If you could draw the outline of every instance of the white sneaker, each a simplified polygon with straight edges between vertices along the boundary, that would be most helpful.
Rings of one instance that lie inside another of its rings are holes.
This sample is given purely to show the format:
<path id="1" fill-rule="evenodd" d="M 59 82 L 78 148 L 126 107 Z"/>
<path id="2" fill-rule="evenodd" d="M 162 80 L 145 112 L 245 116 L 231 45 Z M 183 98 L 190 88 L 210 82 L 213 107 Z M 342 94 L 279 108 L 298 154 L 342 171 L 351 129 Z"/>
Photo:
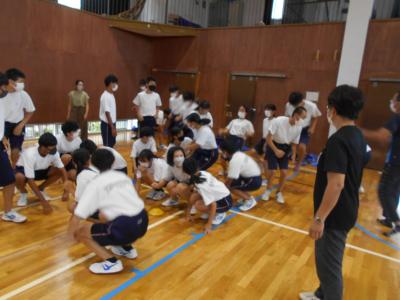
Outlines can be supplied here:
<path id="1" fill-rule="evenodd" d="M 319 300 L 321 299 L 316 296 L 315 296 L 314 292 L 303 292 L 299 294 L 299 298 L 302 300 Z"/>
<path id="2" fill-rule="evenodd" d="M 123 248 L 124 247 L 118 246 L 111 246 L 111 249 L 112 253 L 119 256 L 123 256 L 130 259 L 134 259 L 138 257 L 138 255 L 137 251 L 133 246 L 132 249 L 128 251 Z"/>
<path id="3" fill-rule="evenodd" d="M 51 200 L 51 197 L 44 191 L 40 191 L 44 199 L 47 201 Z"/>
<path id="4" fill-rule="evenodd" d="M 197 209 L 193 206 L 190 211 L 190 214 L 193 215 L 197 214 Z"/>
<path id="5" fill-rule="evenodd" d="M 162 206 L 168 207 L 175 206 L 179 204 L 179 201 L 174 199 L 169 198 L 169 199 L 166 200 L 161 203 Z"/>
<path id="6" fill-rule="evenodd" d="M 262 181 L 262 186 L 267 186 L 268 182 L 268 181 L 269 180 L 265 179 L 263 180 Z"/>
<path id="7" fill-rule="evenodd" d="M 276 199 L 277 203 L 282 204 L 286 203 L 285 202 L 283 195 L 281 192 L 280 192 L 276 194 Z"/>
<path id="8" fill-rule="evenodd" d="M 261 198 L 262 200 L 267 201 L 270 199 L 270 196 L 272 192 L 272 190 L 267 189 L 264 193 Z"/>
<path id="9" fill-rule="evenodd" d="M 365 188 L 361 185 L 359 189 L 359 193 L 365 193 Z"/>
<path id="10" fill-rule="evenodd" d="M 152 189 L 146 196 L 146 198 L 150 199 L 154 199 L 155 196 L 157 192 L 156 190 Z"/>
<path id="11" fill-rule="evenodd" d="M 200 218 L 203 220 L 208 220 L 209 216 L 209 214 L 208 213 L 205 213 L 201 214 Z"/>
<path id="12" fill-rule="evenodd" d="M 245 203 L 241 206 L 238 208 L 242 211 L 247 211 L 251 209 L 255 206 L 256 206 L 257 203 L 255 199 L 253 198 L 255 197 L 251 197 L 250 199 L 245 201 Z"/>
<path id="13" fill-rule="evenodd" d="M 20 214 L 15 211 L 12 210 L 7 213 L 4 213 L 2 216 L 2 220 L 17 223 L 22 223 L 26 221 L 27 219 L 28 218 Z"/>
<path id="14" fill-rule="evenodd" d="M 17 202 L 17 206 L 21 207 L 29 205 L 28 204 L 28 200 L 27 198 L 28 194 L 26 193 L 21 193 L 19 198 Z"/>
<path id="15" fill-rule="evenodd" d="M 104 261 L 99 263 L 95 263 L 90 266 L 89 269 L 92 273 L 99 274 L 111 274 L 120 272 L 123 270 L 123 266 L 121 261 L 119 260 L 115 263 L 110 262 L 106 260 Z"/>
<path id="16" fill-rule="evenodd" d="M 223 213 L 217 213 L 214 218 L 212 222 L 213 225 L 219 225 L 223 222 L 226 217 L 226 213 L 225 212 Z"/>
<path id="17" fill-rule="evenodd" d="M 166 193 L 165 195 L 164 191 L 156 191 L 153 197 L 153 200 L 158 201 L 163 199 L 164 197 L 165 199 Z"/>

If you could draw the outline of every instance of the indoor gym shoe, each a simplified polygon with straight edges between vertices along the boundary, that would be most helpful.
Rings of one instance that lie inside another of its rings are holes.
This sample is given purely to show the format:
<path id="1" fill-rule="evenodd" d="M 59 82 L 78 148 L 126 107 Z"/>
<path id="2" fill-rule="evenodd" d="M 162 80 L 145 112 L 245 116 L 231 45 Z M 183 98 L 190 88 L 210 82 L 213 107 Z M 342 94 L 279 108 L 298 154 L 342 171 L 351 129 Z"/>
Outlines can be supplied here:
<path id="1" fill-rule="evenodd" d="M 153 199 L 155 195 L 157 192 L 156 190 L 152 189 L 151 191 L 147 193 L 146 198 L 151 199 Z"/>
<path id="2" fill-rule="evenodd" d="M 277 203 L 282 204 L 286 203 L 285 202 L 283 195 L 281 192 L 280 192 L 276 194 L 276 199 Z"/>
<path id="3" fill-rule="evenodd" d="M 170 198 L 168 199 L 164 201 L 163 201 L 161 205 L 165 207 L 170 207 L 175 206 L 179 204 L 179 201 L 175 199 Z"/>
<path id="4" fill-rule="evenodd" d="M 193 215 L 197 214 L 197 210 L 193 205 L 190 211 L 190 214 Z"/>
<path id="5" fill-rule="evenodd" d="M 392 229 L 393 227 L 393 223 L 386 219 L 387 218 L 381 217 L 383 218 L 377 218 L 377 222 L 382 225 L 384 226 Z"/>
<path id="6" fill-rule="evenodd" d="M 153 197 L 153 200 L 158 201 L 163 199 L 164 197 L 165 199 L 166 193 L 165 195 L 164 191 L 156 191 Z"/>
<path id="7" fill-rule="evenodd" d="M 95 274 L 112 274 L 121 272 L 123 269 L 122 261 L 118 260 L 114 263 L 106 260 L 105 261 L 97 263 L 92 264 L 89 268 L 90 271 Z"/>
<path id="8" fill-rule="evenodd" d="M 299 294 L 299 298 L 302 300 L 319 300 L 321 299 L 317 297 L 314 293 L 315 292 L 303 292 Z"/>
<path id="9" fill-rule="evenodd" d="M 384 232 L 383 235 L 387 237 L 393 237 L 395 235 L 400 234 L 400 225 L 396 225 L 392 230 L 388 232 Z"/>
<path id="10" fill-rule="evenodd" d="M 2 216 L 2 220 L 10 222 L 18 223 L 22 223 L 26 221 L 27 219 L 28 218 L 20 214 L 15 211 L 12 210 L 7 213 L 4 213 Z"/>
<path id="11" fill-rule="evenodd" d="M 251 209 L 255 206 L 256 206 L 257 203 L 255 199 L 253 198 L 255 197 L 251 197 L 250 199 L 245 201 L 243 205 L 238 208 L 242 211 L 247 211 Z"/>
<path id="12" fill-rule="evenodd" d="M 28 204 L 28 200 L 27 198 L 28 194 L 26 193 L 21 193 L 19 198 L 17 202 L 17 206 L 21 207 L 29 205 Z"/>
<path id="13" fill-rule="evenodd" d="M 111 246 L 111 250 L 113 254 L 120 256 L 123 256 L 129 259 L 134 259 L 138 257 L 138 255 L 137 251 L 133 246 L 132 249 L 128 251 L 126 250 L 121 246 Z"/>
<path id="14" fill-rule="evenodd" d="M 270 198 L 270 196 L 272 192 L 272 190 L 267 189 L 264 193 L 261 198 L 263 201 L 268 201 Z"/>
<path id="15" fill-rule="evenodd" d="M 214 218 L 212 222 L 213 225 L 219 225 L 223 222 L 226 217 L 226 213 L 225 212 L 223 213 L 217 213 Z"/>

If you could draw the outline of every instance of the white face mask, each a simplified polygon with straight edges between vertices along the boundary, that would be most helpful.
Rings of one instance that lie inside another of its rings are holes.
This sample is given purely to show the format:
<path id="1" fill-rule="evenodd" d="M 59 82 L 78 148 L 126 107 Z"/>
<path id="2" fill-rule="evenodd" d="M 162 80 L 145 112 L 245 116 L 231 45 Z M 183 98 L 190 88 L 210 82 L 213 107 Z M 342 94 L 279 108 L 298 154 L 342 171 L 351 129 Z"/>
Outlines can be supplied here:
<path id="1" fill-rule="evenodd" d="M 112 90 L 114 92 L 116 92 L 118 89 L 118 84 L 114 84 L 116 85 L 113 85 Z"/>
<path id="2" fill-rule="evenodd" d="M 185 159 L 184 156 L 179 156 L 174 158 L 174 163 L 176 167 L 182 167 L 183 163 Z"/>
<path id="3" fill-rule="evenodd" d="M 170 97 L 172 98 L 176 98 L 177 97 L 177 93 L 170 93 Z"/>
<path id="4" fill-rule="evenodd" d="M 24 82 L 16 82 L 15 90 L 19 92 L 24 90 L 25 86 Z"/>
<path id="5" fill-rule="evenodd" d="M 272 116 L 272 112 L 269 110 L 265 110 L 265 117 L 270 118 Z"/>
<path id="6" fill-rule="evenodd" d="M 390 104 L 390 109 L 393 113 L 397 113 L 394 101 L 391 101 Z"/>
<path id="7" fill-rule="evenodd" d="M 246 117 L 246 113 L 241 111 L 239 111 L 238 114 L 238 116 L 240 119 L 244 119 Z"/>
<path id="8" fill-rule="evenodd" d="M 145 168 L 149 168 L 150 165 L 149 162 L 140 162 L 140 166 L 141 166 Z"/>

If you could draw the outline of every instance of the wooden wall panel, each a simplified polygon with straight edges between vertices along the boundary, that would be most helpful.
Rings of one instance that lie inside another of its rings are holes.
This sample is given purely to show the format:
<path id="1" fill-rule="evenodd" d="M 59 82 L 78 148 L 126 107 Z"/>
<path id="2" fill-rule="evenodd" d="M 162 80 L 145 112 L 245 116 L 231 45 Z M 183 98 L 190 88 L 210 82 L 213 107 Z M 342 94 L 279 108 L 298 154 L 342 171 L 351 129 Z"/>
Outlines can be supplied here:
<path id="1" fill-rule="evenodd" d="M 87 91 L 91 97 L 91 110 L 89 119 L 98 120 L 98 106 L 99 98 L 104 88 L 103 79 L 108 73 L 114 73 L 120 78 L 120 88 L 116 95 L 118 106 L 118 118 L 129 118 L 133 116 L 130 108 L 132 99 L 137 91 L 137 83 L 140 78 L 145 77 L 149 74 L 153 63 L 152 43 L 149 39 L 136 35 L 109 28 L 105 19 L 99 17 L 56 5 L 47 1 L 15 0 L 2 0 L 2 9 L 0 13 L 0 28 L 9 28 L 0 35 L 0 44 L 2 58 L 0 62 L 0 71 L 12 67 L 18 67 L 27 74 L 27 90 L 31 95 L 38 110 L 31 121 L 40 123 L 64 121 L 66 114 L 67 94 L 74 86 L 75 79 L 81 79 L 85 81 Z"/>

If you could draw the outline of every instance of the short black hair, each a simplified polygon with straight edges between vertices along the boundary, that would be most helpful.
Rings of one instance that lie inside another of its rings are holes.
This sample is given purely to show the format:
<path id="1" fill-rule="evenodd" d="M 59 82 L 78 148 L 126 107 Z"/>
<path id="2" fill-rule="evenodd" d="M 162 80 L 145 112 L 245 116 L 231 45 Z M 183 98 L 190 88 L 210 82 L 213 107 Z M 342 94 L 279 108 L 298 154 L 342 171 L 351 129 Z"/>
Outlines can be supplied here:
<path id="1" fill-rule="evenodd" d="M 303 100 L 303 94 L 300 92 L 294 91 L 296 92 L 292 92 L 289 96 L 289 100 L 288 100 L 291 105 L 296 106 L 302 102 Z"/>
<path id="2" fill-rule="evenodd" d="M 333 90 L 328 97 L 328 108 L 335 108 L 338 115 L 347 119 L 354 120 L 358 118 L 359 113 L 362 109 L 364 105 L 364 97 L 362 91 L 358 88 L 348 85 L 340 85 Z"/>
<path id="3" fill-rule="evenodd" d="M 181 127 L 175 126 L 171 128 L 170 131 L 170 135 L 172 136 L 176 136 L 182 132 L 183 134 L 183 129 Z"/>
<path id="4" fill-rule="evenodd" d="M 83 169 L 84 165 L 88 163 L 89 160 L 90 162 L 90 157 L 91 155 L 88 150 L 83 148 L 80 148 L 73 151 L 72 156 L 73 162 L 76 164 L 77 168 L 77 173 L 79 174 Z"/>
<path id="5" fill-rule="evenodd" d="M 276 105 L 274 104 L 266 104 L 265 107 L 266 110 L 276 111 L 277 109 Z"/>
<path id="6" fill-rule="evenodd" d="M 63 123 L 61 128 L 64 135 L 66 135 L 70 132 L 74 132 L 78 130 L 79 128 L 79 127 L 78 123 L 71 121 L 65 121 L 67 122 Z"/>
<path id="7" fill-rule="evenodd" d="M 207 118 L 202 119 L 199 115 L 198 113 L 191 113 L 190 115 L 186 117 L 186 121 L 188 122 L 192 122 L 196 123 L 200 125 L 207 125 L 212 121 L 209 119 L 205 119 Z"/>
<path id="8" fill-rule="evenodd" d="M 6 71 L 6 73 L 5 73 L 9 80 L 17 81 L 20 77 L 21 78 L 25 79 L 26 78 L 24 73 L 18 69 L 16 68 L 11 68 Z"/>
<path id="9" fill-rule="evenodd" d="M 42 134 L 39 139 L 39 146 L 48 147 L 52 146 L 56 146 L 57 145 L 57 141 L 56 137 L 52 134 L 48 132 Z"/>
<path id="10" fill-rule="evenodd" d="M 195 96 L 193 92 L 187 91 L 186 90 L 183 94 L 183 100 L 186 101 L 193 101 L 195 100 Z"/>
<path id="11" fill-rule="evenodd" d="M 154 132 L 153 128 L 149 127 L 144 127 L 140 129 L 140 138 L 145 137 L 149 137 L 154 136 Z"/>
<path id="12" fill-rule="evenodd" d="M 144 79 L 140 79 L 139 82 L 139 86 L 143 86 L 146 85 L 146 80 Z"/>
<path id="13" fill-rule="evenodd" d="M 104 82 L 105 86 L 107 87 L 112 83 L 118 83 L 118 79 L 115 75 L 111 74 L 110 74 L 105 77 Z"/>
<path id="14" fill-rule="evenodd" d="M 151 161 L 155 158 L 157 158 L 157 157 L 152 151 L 148 149 L 146 149 L 142 150 L 139 154 L 138 159 L 140 161 L 146 160 L 149 161 Z"/>
<path id="15" fill-rule="evenodd" d="M 88 139 L 86 140 L 85 140 L 80 144 L 80 148 L 82 148 L 88 150 L 91 156 L 97 149 L 97 146 L 92 140 Z"/>
<path id="16" fill-rule="evenodd" d="M 152 81 L 156 82 L 156 79 L 154 77 L 150 76 L 148 76 L 146 80 L 148 84 L 151 80 Z"/>
<path id="17" fill-rule="evenodd" d="M 232 136 L 229 136 L 223 140 L 220 145 L 220 148 L 221 150 L 226 152 L 231 155 L 240 150 L 240 148 L 235 141 Z"/>
<path id="18" fill-rule="evenodd" d="M 94 166 L 101 172 L 105 171 L 110 170 L 114 162 L 115 158 L 112 152 L 106 149 L 97 149 L 93 154 L 91 158 L 91 161 L 93 165 Z"/>
<path id="19" fill-rule="evenodd" d="M 179 91 L 179 90 L 178 86 L 174 85 L 173 85 L 169 87 L 169 91 L 170 93 Z"/>
<path id="20" fill-rule="evenodd" d="M 191 176 L 195 174 L 199 169 L 198 163 L 194 158 L 190 157 L 191 158 L 186 158 L 183 163 L 183 170 L 186 174 L 191 175 Z"/>
<path id="21" fill-rule="evenodd" d="M 170 108 L 167 108 L 163 110 L 164 114 L 164 116 L 169 116 L 171 113 L 172 112 Z"/>
<path id="22" fill-rule="evenodd" d="M 79 79 L 75 81 L 75 85 L 78 85 L 80 83 L 84 83 L 84 81 Z"/>
<path id="23" fill-rule="evenodd" d="M 186 156 L 183 148 L 178 146 L 174 146 L 169 149 L 167 153 L 167 161 L 168 165 L 173 166 L 174 166 L 174 156 L 175 152 L 180 151 L 182 151 L 184 155 L 185 158 Z"/>
<path id="24" fill-rule="evenodd" d="M 210 104 L 207 100 L 203 100 L 201 101 L 200 102 L 198 108 L 206 109 L 210 109 Z"/>
<path id="25" fill-rule="evenodd" d="M 0 72 L 0 86 L 4 86 L 8 85 L 9 80 L 7 76 L 4 74 Z"/>
<path id="26" fill-rule="evenodd" d="M 297 114 L 302 114 L 300 113 L 306 112 L 307 114 L 307 111 L 304 107 L 300 106 L 298 107 L 296 107 L 293 112 L 292 115 L 293 116 Z"/>

